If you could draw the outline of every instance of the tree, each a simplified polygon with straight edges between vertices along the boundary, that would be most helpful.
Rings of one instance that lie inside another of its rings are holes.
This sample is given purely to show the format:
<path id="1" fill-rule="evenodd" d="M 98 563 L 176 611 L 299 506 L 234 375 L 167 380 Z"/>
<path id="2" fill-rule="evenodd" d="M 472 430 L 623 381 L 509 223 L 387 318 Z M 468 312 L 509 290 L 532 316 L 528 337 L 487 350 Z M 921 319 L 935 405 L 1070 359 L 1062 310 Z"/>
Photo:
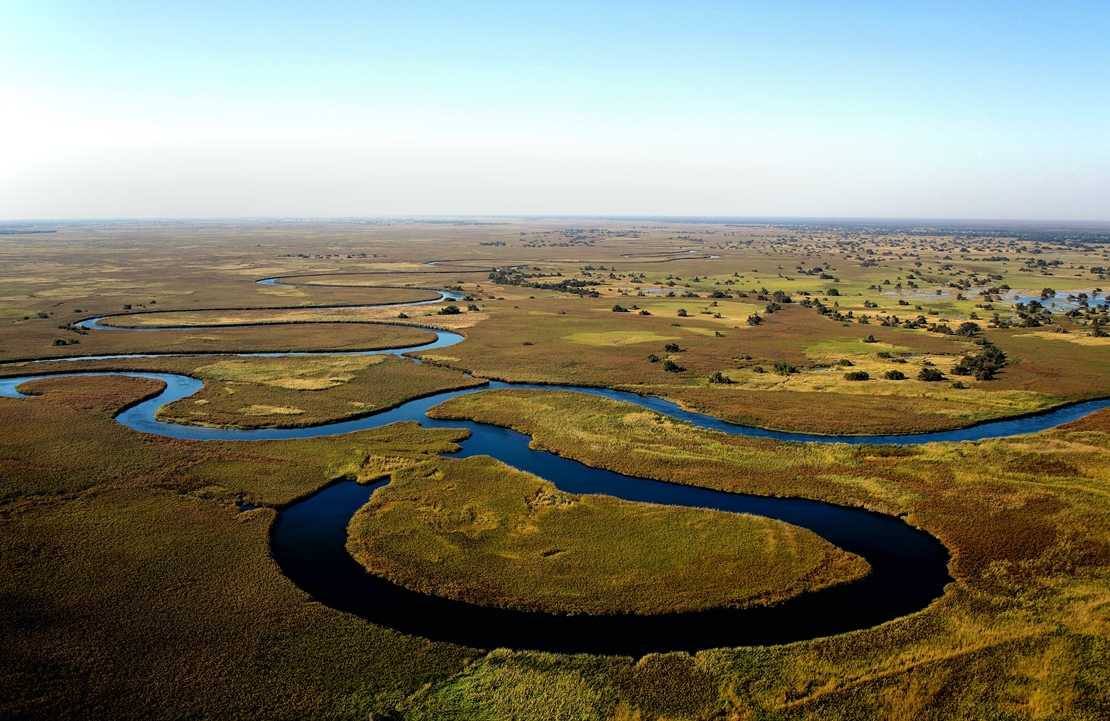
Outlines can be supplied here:
<path id="1" fill-rule="evenodd" d="M 784 376 L 794 374 L 799 372 L 797 368 L 785 362 L 776 362 L 773 368 L 775 373 Z"/>
<path id="2" fill-rule="evenodd" d="M 865 371 L 851 371 L 844 374 L 844 379 L 850 381 L 866 381 L 870 379 L 869 373 Z"/>
<path id="3" fill-rule="evenodd" d="M 961 323 L 955 331 L 955 335 L 967 337 L 974 337 L 979 331 L 979 326 L 975 323 L 969 321 Z"/>
<path id="4" fill-rule="evenodd" d="M 934 382 L 944 380 L 945 378 L 944 374 L 938 369 L 931 367 L 923 367 L 918 375 L 918 380 L 929 382 Z"/>
<path id="5" fill-rule="evenodd" d="M 678 317 L 688 317 L 688 312 L 684 309 L 678 309 L 677 314 Z"/>
<path id="6" fill-rule="evenodd" d="M 758 313 L 748 316 L 746 323 L 750 326 L 756 326 L 760 325 L 763 321 L 762 317 Z"/>
<path id="7" fill-rule="evenodd" d="M 672 360 L 668 359 L 663 362 L 663 367 L 664 371 L 669 372 L 681 372 L 685 370 Z"/>
<path id="8" fill-rule="evenodd" d="M 709 382 L 716 384 L 730 384 L 733 382 L 728 376 L 723 375 L 719 370 L 709 377 Z"/>
<path id="9" fill-rule="evenodd" d="M 885 379 L 898 381 L 907 379 L 904 373 L 898 370 L 888 370 L 882 375 Z"/>
<path id="10" fill-rule="evenodd" d="M 681 351 L 680 347 L 675 343 L 669 343 L 665 345 L 665 350 L 670 353 L 676 353 Z"/>
<path id="11" fill-rule="evenodd" d="M 960 361 L 952 370 L 953 374 L 963 376 L 974 376 L 976 380 L 986 381 L 994 379 L 996 373 L 1006 365 L 1006 355 L 995 346 L 988 344 L 983 346 L 983 350 L 976 354 L 965 354 Z"/>
<path id="12" fill-rule="evenodd" d="M 440 315 L 453 315 L 461 313 L 460 309 L 454 305 L 448 305 L 440 310 L 438 313 Z"/>

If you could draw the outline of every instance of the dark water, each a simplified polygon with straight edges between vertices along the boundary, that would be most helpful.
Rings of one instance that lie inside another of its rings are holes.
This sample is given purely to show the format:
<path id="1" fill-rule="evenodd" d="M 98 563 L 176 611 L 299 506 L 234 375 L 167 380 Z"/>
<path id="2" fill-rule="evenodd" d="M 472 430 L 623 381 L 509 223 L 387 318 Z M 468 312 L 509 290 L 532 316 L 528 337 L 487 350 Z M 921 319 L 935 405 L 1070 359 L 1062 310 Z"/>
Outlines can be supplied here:
<path id="1" fill-rule="evenodd" d="M 772 607 L 651 616 L 562 616 L 488 608 L 412 592 L 366 572 L 345 550 L 348 521 L 382 483 L 367 487 L 342 481 L 281 512 L 272 530 L 272 553 L 284 574 L 322 603 L 409 634 L 483 648 L 503 647 L 560 652 L 582 652 L 639 656 L 643 653 L 758 644 L 780 644 L 870 627 L 922 609 L 939 596 L 950 579 L 947 572 L 948 553 L 938 540 L 894 517 L 812 501 L 739 495 L 627 477 L 528 448 L 528 438 L 510 430 L 474 423 L 430 423 L 436 425 L 469 428 L 474 434 L 459 456 L 486 454 L 554 482 L 560 489 L 575 493 L 598 493 L 635 501 L 707 508 L 766 516 L 809 528 L 839 547 L 863 556 L 873 566 L 871 575 L 859 581 L 803 595 Z"/>

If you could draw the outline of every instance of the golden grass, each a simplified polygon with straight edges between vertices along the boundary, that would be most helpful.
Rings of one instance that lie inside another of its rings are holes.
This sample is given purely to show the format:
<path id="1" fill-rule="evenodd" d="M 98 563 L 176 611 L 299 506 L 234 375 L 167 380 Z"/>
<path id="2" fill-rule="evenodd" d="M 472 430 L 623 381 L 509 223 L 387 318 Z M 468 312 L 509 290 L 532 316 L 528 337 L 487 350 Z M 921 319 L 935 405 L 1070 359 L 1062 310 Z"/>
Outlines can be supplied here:
<path id="1" fill-rule="evenodd" d="M 564 337 L 568 342 L 591 346 L 624 346 L 650 342 L 663 343 L 678 339 L 675 335 L 667 336 L 648 331 L 610 331 L 608 332 L 583 332 L 573 333 Z"/>
<path id="2" fill-rule="evenodd" d="M 189 374 L 205 380 L 205 386 L 195 394 L 160 408 L 157 415 L 161 419 L 190 424 L 251 428 L 310 426 L 368 415 L 400 404 L 409 399 L 444 391 L 481 385 L 483 381 L 465 376 L 459 372 L 390 355 L 361 356 L 342 355 L 307 358 L 291 357 L 280 358 L 258 357 L 225 359 L 190 369 Z"/>
<path id="3" fill-rule="evenodd" d="M 451 302 L 436 305 L 406 306 L 389 306 L 373 308 L 340 308 L 328 309 L 306 308 L 255 310 L 174 312 L 170 313 L 146 313 L 111 317 L 101 323 L 123 328 L 184 327 L 215 327 L 228 326 L 321 323 L 380 323 L 411 326 L 420 325 L 445 330 L 454 330 L 472 327 L 486 318 L 485 314 L 478 312 L 465 312 L 455 315 L 439 315 L 438 310 Z M 408 318 L 399 318 L 402 313 Z"/>
<path id="4" fill-rule="evenodd" d="M 285 504 L 337 477 L 375 478 L 428 460 L 459 436 L 406 425 L 348 436 L 286 443 L 193 444 L 137 435 L 108 419 L 121 405 L 157 388 L 144 380 L 79 380 L 36 383 L 41 398 L 0 401 L 0 717 L 207 718 L 756 719 L 1106 719 L 1110 714 L 1109 414 L 1099 414 L 1057 431 L 1017 439 L 904 450 L 793 447 L 761 442 L 726 442 L 633 418 L 620 427 L 595 406 L 555 413 L 559 428 L 535 421 L 540 441 L 595 462 L 677 480 L 776 495 L 799 495 L 903 513 L 954 548 L 955 584 L 928 610 L 874 629 L 786 646 L 647 656 L 641 660 L 499 651 L 485 655 L 394 634 L 313 603 L 276 573 L 266 548 L 270 509 L 235 514 L 233 500 Z M 462 288 L 487 314 L 441 361 L 492 378 L 623 387 L 658 394 L 722 417 L 779 428 L 828 432 L 904 432 L 962 425 L 967 417 L 969 390 L 915 398 L 830 388 L 823 392 L 707 386 L 709 374 L 782 361 L 817 375 L 808 347 L 825 343 L 854 344 L 871 332 L 888 346 L 953 361 L 966 344 L 925 331 L 833 322 L 791 305 L 749 328 L 743 319 L 765 306 L 756 300 L 639 297 L 638 287 L 675 282 L 676 293 L 760 288 L 819 293 L 836 286 L 840 311 L 966 318 L 981 300 L 934 295 L 935 289 L 990 272 L 995 283 L 1034 292 L 1047 285 L 1062 294 L 1106 284 L 1087 269 L 1108 264 L 1103 246 L 1049 245 L 1038 255 L 1027 239 L 860 230 L 851 236 L 792 228 L 592 221 L 599 233 L 567 234 L 568 220 L 484 225 L 326 223 L 131 223 L 57 226 L 56 236 L 0 236 L 0 360 L 127 352 L 350 350 L 412 345 L 424 335 L 414 329 L 347 323 L 212 328 L 202 331 L 74 334 L 58 324 L 111 313 L 268 306 L 357 304 L 404 298 L 398 292 L 363 288 L 261 287 L 254 279 L 276 275 L 369 273 L 354 283 Z M 1017 329 L 983 332 L 1013 360 L 995 382 L 974 385 L 983 407 L 1004 416 L 1027 393 L 1072 400 L 1110 394 L 1110 359 L 1084 326 L 1056 315 L 1067 335 Z M 585 265 L 617 267 L 594 301 L 526 287 L 496 286 L 466 266 L 520 265 L 582 279 Z M 669 374 L 642 358 L 662 347 L 582 344 L 564 340 L 570 334 L 617 332 L 678 336 L 685 373 Z M 286 407 L 358 385 L 358 377 L 325 390 L 299 391 L 269 385 L 259 404 Z M 127 360 L 128 367 L 188 372 L 212 359 Z M 912 269 L 921 291 L 879 294 L 868 285 L 904 282 Z M 477 314 L 436 317 L 407 312 L 414 324 L 472 320 Z M 652 316 L 611 313 L 617 303 L 648 308 Z M 1061 265 L 1025 273 L 1027 260 L 1059 260 Z M 38 365 L 0 368 L 0 374 L 44 372 Z M 73 364 L 70 368 L 120 367 L 117 361 Z M 451 258 L 435 272 L 424 261 Z M 812 275 L 819 265 L 839 283 Z M 1009 297 L 994 307 L 1009 316 Z"/>
<path id="5" fill-rule="evenodd" d="M 384 355 L 344 355 L 340 356 L 295 357 L 274 357 L 234 358 L 196 368 L 194 374 L 201 379 L 229 383 L 250 383 L 294 390 L 322 390 L 346 383 L 355 378 L 357 373 L 387 360 Z"/>
<path id="6" fill-rule="evenodd" d="M 957 581 L 927 610 L 869 630 L 777 648 L 705 651 L 676 664 L 688 670 L 684 685 L 704 678 L 713 689 L 697 706 L 696 716 L 812 718 L 1099 718 L 1110 699 L 1105 689 L 1110 649 L 1110 411 L 1047 433 L 967 444 L 938 444 L 913 448 L 788 445 L 731 437 L 654 417 L 633 406 L 579 394 L 490 391 L 452 400 L 434 410 L 437 416 L 470 417 L 511 426 L 534 436 L 533 445 L 603 468 L 727 490 L 807 497 L 896 513 L 939 537 L 954 552 L 950 569 Z M 610 695 L 601 717 L 615 717 L 629 689 L 602 663 L 545 660 L 534 653 L 487 660 L 418 699 L 419 714 L 457 708 L 462 691 L 493 673 L 508 680 L 519 670 L 550 666 L 550 674 L 577 672 L 586 686 L 598 685 Z M 479 704 L 494 717 L 509 717 L 510 701 L 519 690 L 511 684 Z M 557 691 L 548 692 L 541 707 L 556 709 L 565 701 Z M 663 707 L 662 701 L 621 711 Z"/>
<path id="7" fill-rule="evenodd" d="M 417 591 L 491 606 L 566 614 L 661 613 L 773 604 L 801 593 L 856 579 L 868 573 L 868 563 L 835 547 L 809 531 L 777 521 L 747 515 L 628 502 L 604 496 L 563 494 L 550 483 L 485 456 L 426 464 L 396 473 L 351 520 L 348 547 L 353 556 L 371 571 Z"/>

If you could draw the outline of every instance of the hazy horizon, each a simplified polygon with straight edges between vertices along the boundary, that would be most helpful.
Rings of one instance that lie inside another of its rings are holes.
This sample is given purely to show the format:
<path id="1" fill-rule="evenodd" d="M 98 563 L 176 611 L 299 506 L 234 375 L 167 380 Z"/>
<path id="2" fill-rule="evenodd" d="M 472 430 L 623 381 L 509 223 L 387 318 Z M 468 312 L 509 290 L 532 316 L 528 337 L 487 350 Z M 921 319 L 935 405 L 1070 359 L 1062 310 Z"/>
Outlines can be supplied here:
<path id="1" fill-rule="evenodd" d="M 1054 222 L 1110 221 L 1110 6 L 1103 3 L 1034 4 L 944 3 L 898 8 L 879 3 L 750 3 L 521 5 L 504 3 L 233 3 L 188 7 L 122 1 L 92 6 L 69 2 L 6 2 L 0 9 L 0 82 L 0 219 L 184 219 L 310 217 L 693 217 Z"/>

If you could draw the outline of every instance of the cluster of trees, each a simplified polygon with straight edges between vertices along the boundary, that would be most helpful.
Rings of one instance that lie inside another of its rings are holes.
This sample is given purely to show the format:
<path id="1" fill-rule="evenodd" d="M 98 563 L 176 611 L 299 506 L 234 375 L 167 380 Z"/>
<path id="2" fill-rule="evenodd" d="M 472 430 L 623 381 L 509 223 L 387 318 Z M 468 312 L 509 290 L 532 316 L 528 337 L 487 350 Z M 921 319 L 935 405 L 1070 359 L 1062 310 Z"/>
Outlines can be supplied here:
<path id="1" fill-rule="evenodd" d="M 979 353 L 971 354 L 965 354 L 960 361 L 952 370 L 953 374 L 963 376 L 972 376 L 977 380 L 985 381 L 994 379 L 997 372 L 1005 366 L 1007 360 L 1003 351 L 988 342 L 984 342 L 983 348 Z"/>
<path id="2" fill-rule="evenodd" d="M 532 278 L 545 276 L 527 275 L 514 270 L 507 271 L 497 270 L 489 274 L 489 280 L 496 284 L 535 288 L 543 290 L 551 290 L 570 293 L 585 297 L 600 297 L 600 293 L 591 287 L 600 285 L 600 281 L 576 279 L 564 279 L 557 282 L 529 280 Z"/>

